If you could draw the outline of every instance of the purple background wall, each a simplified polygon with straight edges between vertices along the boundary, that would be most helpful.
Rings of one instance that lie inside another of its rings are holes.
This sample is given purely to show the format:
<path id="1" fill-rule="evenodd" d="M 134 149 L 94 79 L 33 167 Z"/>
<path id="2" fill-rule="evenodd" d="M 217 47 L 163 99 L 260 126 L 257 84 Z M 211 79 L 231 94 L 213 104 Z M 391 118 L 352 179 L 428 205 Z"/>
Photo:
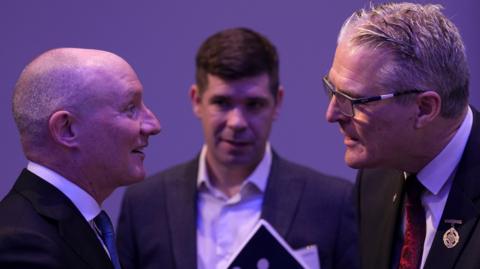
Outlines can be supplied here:
<path id="1" fill-rule="evenodd" d="M 141 1 L 87 0 L 82 1 L 42 0 L 1 0 L 0 5 L 0 117 L 1 143 L 0 160 L 2 175 L 0 182 L 0 198 L 4 196 L 11 187 L 20 171 L 26 164 L 11 113 L 12 88 L 22 69 L 33 57 L 48 49 L 58 47 L 82 47 L 103 49 L 119 54 L 133 65 L 144 85 L 146 103 L 160 119 L 163 129 L 161 134 L 151 139 L 145 162 L 147 173 L 151 174 L 173 164 L 190 159 L 200 149 L 203 139 L 199 123 L 193 115 L 187 93 L 194 78 L 194 55 L 201 42 L 209 35 L 224 28 L 238 26 L 250 27 L 268 36 L 278 48 L 281 61 L 281 79 L 286 91 L 285 101 L 280 117 L 274 125 L 271 142 L 279 153 L 293 160 L 313 167 L 319 170 L 353 181 L 356 172 L 343 164 L 344 149 L 337 125 L 328 124 L 324 118 L 327 101 L 321 85 L 321 78 L 328 70 L 333 56 L 337 33 L 344 19 L 356 9 L 367 4 L 367 0 L 334 1 L 318 0 L 294 1 L 254 0 L 232 1 L 211 0 L 201 1 L 163 1 L 145 0 Z M 465 41 L 471 69 L 471 103 L 480 109 L 480 55 L 479 16 L 480 2 L 476 0 L 437 0 L 446 7 L 444 11 L 459 27 Z M 123 190 L 121 187 L 103 205 L 116 220 Z"/>

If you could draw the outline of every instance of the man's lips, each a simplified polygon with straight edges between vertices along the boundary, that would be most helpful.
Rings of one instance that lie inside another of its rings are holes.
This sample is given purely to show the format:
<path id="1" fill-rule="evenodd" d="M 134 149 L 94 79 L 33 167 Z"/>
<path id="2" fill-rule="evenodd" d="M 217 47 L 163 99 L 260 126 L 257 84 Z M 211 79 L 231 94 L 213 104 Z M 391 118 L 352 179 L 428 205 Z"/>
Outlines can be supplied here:
<path id="1" fill-rule="evenodd" d="M 344 136 L 344 144 L 347 146 L 352 146 L 358 143 L 358 139 L 355 138 L 351 136 L 347 135 L 343 129 L 340 129 L 341 134 Z"/>
<path id="2" fill-rule="evenodd" d="M 132 152 L 136 154 L 140 154 L 144 156 L 145 155 L 144 150 L 147 146 L 148 145 L 144 145 L 139 147 L 138 147 L 132 150 Z"/>
<path id="3" fill-rule="evenodd" d="M 221 139 L 221 141 L 237 147 L 241 147 L 250 145 L 251 143 L 250 141 L 244 140 L 237 140 L 225 139 Z"/>
<path id="4" fill-rule="evenodd" d="M 344 143 L 347 147 L 349 146 L 353 146 L 357 144 L 358 142 L 358 140 L 347 136 L 345 136 L 344 139 Z"/>

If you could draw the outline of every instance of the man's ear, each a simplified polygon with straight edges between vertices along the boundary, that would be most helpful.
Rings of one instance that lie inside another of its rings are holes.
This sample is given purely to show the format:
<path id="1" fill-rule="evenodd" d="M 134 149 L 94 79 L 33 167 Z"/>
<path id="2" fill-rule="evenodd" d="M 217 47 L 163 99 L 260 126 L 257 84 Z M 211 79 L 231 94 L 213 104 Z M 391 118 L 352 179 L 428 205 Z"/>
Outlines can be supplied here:
<path id="1" fill-rule="evenodd" d="M 427 91 L 417 95 L 416 102 L 418 109 L 417 113 L 417 117 L 415 125 L 416 128 L 422 128 L 426 126 L 440 115 L 441 107 L 441 98 L 437 92 L 433 91 Z"/>
<path id="2" fill-rule="evenodd" d="M 284 90 L 283 86 L 279 86 L 278 90 L 275 97 L 275 104 L 274 119 L 277 119 L 279 115 L 281 107 L 282 107 L 284 94 Z"/>
<path id="3" fill-rule="evenodd" d="M 77 144 L 77 139 L 76 141 L 77 136 L 75 128 L 74 129 L 75 119 L 76 119 L 73 114 L 69 112 L 64 110 L 60 110 L 53 113 L 50 117 L 48 123 L 49 130 L 52 138 L 55 142 L 62 145 L 66 147 L 75 147 Z"/>
<path id="4" fill-rule="evenodd" d="M 197 117 L 200 117 L 201 115 L 201 96 L 199 87 L 195 84 L 193 84 L 190 89 L 189 94 L 192 105 L 192 109 L 194 113 Z"/>

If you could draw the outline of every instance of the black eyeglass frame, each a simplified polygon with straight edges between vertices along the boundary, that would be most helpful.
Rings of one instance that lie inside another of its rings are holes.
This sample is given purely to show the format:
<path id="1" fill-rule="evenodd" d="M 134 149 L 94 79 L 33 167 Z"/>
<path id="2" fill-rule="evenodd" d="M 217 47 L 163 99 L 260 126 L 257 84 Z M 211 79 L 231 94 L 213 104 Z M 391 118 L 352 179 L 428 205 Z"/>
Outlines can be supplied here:
<path id="1" fill-rule="evenodd" d="M 426 92 L 423 90 L 414 89 L 401 92 L 397 92 L 386 94 L 375 96 L 359 98 L 354 98 L 338 90 L 328 81 L 328 77 L 324 75 L 323 79 L 323 83 L 324 89 L 330 101 L 335 94 L 335 96 L 339 95 L 343 97 L 350 102 L 351 112 L 352 113 L 348 113 L 344 111 L 340 110 L 342 114 L 348 117 L 354 117 L 354 105 L 359 104 L 364 104 L 368 103 L 387 99 L 403 95 L 411 94 L 415 93 L 416 94 Z"/>

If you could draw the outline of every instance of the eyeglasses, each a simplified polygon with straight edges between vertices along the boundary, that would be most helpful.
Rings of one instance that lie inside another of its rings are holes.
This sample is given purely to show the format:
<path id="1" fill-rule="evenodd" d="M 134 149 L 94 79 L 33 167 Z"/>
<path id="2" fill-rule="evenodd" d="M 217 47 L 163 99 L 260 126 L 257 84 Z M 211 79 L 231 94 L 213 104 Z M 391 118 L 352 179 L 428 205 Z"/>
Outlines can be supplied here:
<path id="1" fill-rule="evenodd" d="M 415 89 L 406 91 L 380 95 L 376 96 L 360 98 L 354 98 L 338 90 L 328 81 L 327 76 L 323 77 L 323 83 L 326 94 L 328 95 L 330 100 L 335 96 L 336 98 L 336 102 L 339 108 L 339 111 L 344 115 L 348 117 L 354 117 L 354 105 L 360 104 L 364 104 L 372 102 L 391 98 L 403 95 L 415 93 L 421 93 L 425 91 Z"/>

